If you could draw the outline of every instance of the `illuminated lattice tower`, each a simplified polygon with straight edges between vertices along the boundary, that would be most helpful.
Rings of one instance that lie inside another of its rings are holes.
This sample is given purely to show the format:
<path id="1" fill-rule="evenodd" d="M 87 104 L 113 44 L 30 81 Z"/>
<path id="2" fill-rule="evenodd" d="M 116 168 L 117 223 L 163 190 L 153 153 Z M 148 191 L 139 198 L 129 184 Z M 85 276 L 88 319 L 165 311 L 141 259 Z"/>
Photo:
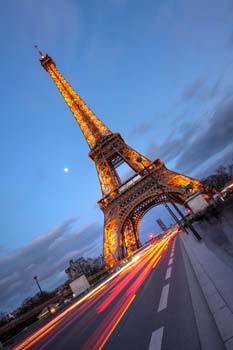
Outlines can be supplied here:
<path id="1" fill-rule="evenodd" d="M 167 169 L 164 164 L 159 158 L 152 162 L 147 158 L 143 156 L 126 144 L 119 133 L 112 133 L 94 113 L 89 108 L 60 73 L 51 57 L 39 51 L 41 64 L 50 75 L 69 107 L 80 127 L 90 148 L 89 156 L 95 163 L 97 170 L 102 192 L 102 198 L 97 202 L 104 215 L 104 240 L 103 248 L 104 260 L 107 267 L 111 267 L 115 265 L 123 258 L 130 255 L 141 245 L 138 232 L 140 223 L 144 215 L 150 208 L 167 200 L 166 192 L 176 203 L 183 204 L 187 196 L 185 189 L 188 186 L 194 191 L 202 189 L 202 185 L 199 181 L 180 174 Z M 125 162 L 136 174 L 123 183 L 118 173 L 116 168 Z"/>

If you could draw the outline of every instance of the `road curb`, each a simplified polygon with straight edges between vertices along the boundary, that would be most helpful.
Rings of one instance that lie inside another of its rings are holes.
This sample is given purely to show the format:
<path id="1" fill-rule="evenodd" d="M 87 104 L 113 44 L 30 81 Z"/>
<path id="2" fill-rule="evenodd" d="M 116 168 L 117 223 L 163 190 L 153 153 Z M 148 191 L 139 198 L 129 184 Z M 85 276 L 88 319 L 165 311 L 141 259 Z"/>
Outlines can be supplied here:
<path id="1" fill-rule="evenodd" d="M 227 350 L 233 350 L 233 314 L 231 310 L 212 279 L 210 277 L 206 268 L 206 266 L 204 267 L 194 249 L 193 249 L 188 237 L 183 234 L 180 237 L 190 262 L 192 266 L 204 296 L 215 321 L 220 334 Z"/>

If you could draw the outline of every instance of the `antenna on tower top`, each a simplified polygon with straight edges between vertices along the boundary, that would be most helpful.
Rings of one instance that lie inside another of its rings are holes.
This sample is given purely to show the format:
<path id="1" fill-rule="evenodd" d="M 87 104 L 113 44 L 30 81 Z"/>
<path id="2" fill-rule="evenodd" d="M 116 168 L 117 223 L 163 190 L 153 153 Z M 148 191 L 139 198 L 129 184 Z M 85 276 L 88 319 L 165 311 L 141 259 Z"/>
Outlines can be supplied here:
<path id="1" fill-rule="evenodd" d="M 34 45 L 34 46 L 38 53 L 42 56 L 43 56 L 45 55 L 41 52 L 43 51 L 40 51 L 37 45 Z"/>

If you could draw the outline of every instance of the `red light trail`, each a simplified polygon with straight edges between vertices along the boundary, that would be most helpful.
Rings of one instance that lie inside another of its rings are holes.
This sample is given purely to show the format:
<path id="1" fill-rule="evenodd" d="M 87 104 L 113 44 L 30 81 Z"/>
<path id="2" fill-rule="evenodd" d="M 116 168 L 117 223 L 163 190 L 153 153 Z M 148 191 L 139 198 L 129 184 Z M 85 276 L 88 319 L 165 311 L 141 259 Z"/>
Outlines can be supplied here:
<path id="1" fill-rule="evenodd" d="M 98 320 L 98 326 L 82 347 L 82 350 L 102 349 L 105 344 L 135 299 L 138 291 L 144 282 L 158 263 L 165 250 L 167 249 L 169 242 L 173 235 L 171 235 L 161 240 L 146 250 L 141 252 L 137 255 L 132 257 L 132 261 L 126 265 L 120 270 L 94 289 L 90 293 L 79 300 L 55 317 L 50 321 L 20 343 L 11 349 L 18 350 L 25 350 L 30 349 L 33 345 L 37 343 L 39 349 L 44 349 L 60 334 L 68 327 L 78 320 L 85 316 L 88 310 L 93 309 L 94 316 L 87 317 L 86 324 L 93 322 L 93 318 Z M 86 329 L 82 329 L 81 333 L 85 333 Z"/>

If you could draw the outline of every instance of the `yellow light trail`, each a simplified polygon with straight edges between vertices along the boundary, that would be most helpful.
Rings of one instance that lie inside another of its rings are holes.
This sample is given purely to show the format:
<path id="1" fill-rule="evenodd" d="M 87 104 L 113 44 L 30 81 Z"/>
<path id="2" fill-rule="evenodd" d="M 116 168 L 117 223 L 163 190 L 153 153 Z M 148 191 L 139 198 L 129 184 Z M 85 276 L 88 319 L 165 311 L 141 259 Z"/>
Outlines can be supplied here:
<path id="1" fill-rule="evenodd" d="M 14 350 L 18 350 L 27 349 L 38 341 L 42 338 L 57 326 L 58 326 L 65 316 L 82 303 L 86 300 L 92 298 L 103 290 L 109 282 L 115 278 L 122 273 L 126 273 L 128 269 L 133 267 L 133 266 L 138 264 L 142 259 L 146 259 L 148 262 L 157 251 L 156 257 L 157 259 L 158 249 L 160 253 L 166 243 L 167 245 L 171 237 L 168 238 L 161 240 L 157 245 L 153 246 L 141 254 L 140 260 L 132 261 L 126 265 L 120 270 L 116 272 L 102 283 L 99 285 L 88 294 L 69 307 L 56 317 L 34 333 L 25 340 L 15 347 L 14 346 Z M 156 260 L 155 265 L 158 264 Z M 153 264 L 155 260 L 153 258 Z"/>

